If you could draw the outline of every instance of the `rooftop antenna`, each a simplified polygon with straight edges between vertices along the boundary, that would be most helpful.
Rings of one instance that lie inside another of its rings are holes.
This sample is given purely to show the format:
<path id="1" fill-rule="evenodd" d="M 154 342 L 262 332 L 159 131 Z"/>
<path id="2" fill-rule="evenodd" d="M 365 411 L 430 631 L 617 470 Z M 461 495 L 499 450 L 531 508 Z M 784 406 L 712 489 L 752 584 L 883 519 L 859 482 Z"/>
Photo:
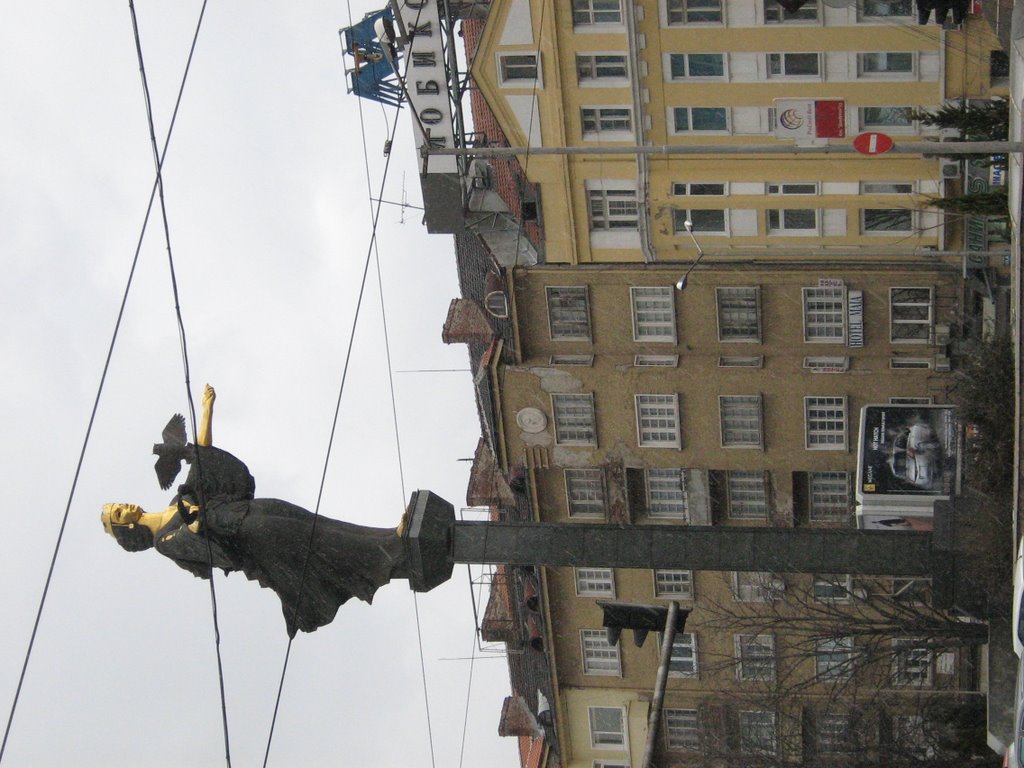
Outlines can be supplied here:
<path id="1" fill-rule="evenodd" d="M 405 224 L 405 215 L 408 204 L 406 184 L 406 174 L 403 170 L 402 179 L 401 212 L 399 224 Z"/>
<path id="2" fill-rule="evenodd" d="M 401 216 L 398 223 L 405 224 L 405 215 L 406 209 L 424 210 L 422 206 L 413 205 L 408 202 L 407 192 L 405 182 L 405 174 L 403 171 L 402 193 L 401 202 L 390 201 L 379 198 L 370 198 L 375 202 L 401 207 Z"/>

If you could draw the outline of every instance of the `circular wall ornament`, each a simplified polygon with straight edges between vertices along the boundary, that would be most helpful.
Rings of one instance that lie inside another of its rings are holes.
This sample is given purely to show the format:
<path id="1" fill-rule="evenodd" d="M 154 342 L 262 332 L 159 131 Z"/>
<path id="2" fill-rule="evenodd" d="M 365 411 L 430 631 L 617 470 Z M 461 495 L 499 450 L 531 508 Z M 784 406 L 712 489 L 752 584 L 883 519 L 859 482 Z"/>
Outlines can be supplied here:
<path id="1" fill-rule="evenodd" d="M 517 414 L 516 421 L 519 427 L 525 432 L 535 434 L 545 430 L 547 423 L 547 417 L 540 409 L 533 407 L 522 408 Z"/>

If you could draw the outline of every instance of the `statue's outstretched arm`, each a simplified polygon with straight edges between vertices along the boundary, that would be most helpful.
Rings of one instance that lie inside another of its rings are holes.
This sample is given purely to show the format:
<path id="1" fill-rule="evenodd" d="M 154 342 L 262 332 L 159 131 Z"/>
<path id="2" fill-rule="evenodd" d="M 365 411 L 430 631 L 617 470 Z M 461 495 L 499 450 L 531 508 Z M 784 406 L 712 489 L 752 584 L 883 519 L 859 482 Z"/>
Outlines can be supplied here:
<path id="1" fill-rule="evenodd" d="M 210 447 L 212 444 L 212 428 L 213 408 L 216 397 L 215 389 L 206 383 L 202 397 L 202 411 L 198 434 L 196 438 L 196 444 L 205 447 Z"/>

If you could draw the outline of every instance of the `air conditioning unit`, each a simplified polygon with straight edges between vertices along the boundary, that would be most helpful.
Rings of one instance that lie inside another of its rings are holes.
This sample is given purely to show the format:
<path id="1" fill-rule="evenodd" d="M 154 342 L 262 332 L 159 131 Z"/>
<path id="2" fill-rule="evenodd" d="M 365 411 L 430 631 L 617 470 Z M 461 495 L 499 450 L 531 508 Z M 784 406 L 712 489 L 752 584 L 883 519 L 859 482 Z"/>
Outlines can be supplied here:
<path id="1" fill-rule="evenodd" d="M 940 175 L 942 179 L 956 179 L 961 177 L 961 161 L 957 160 L 943 159 L 940 162 Z"/>
<path id="2" fill-rule="evenodd" d="M 938 346 L 947 346 L 950 342 L 951 327 L 948 323 L 935 324 L 935 344 Z"/>
<path id="3" fill-rule="evenodd" d="M 938 372 L 949 372 L 951 369 L 951 362 L 949 357 L 945 355 L 937 355 L 935 358 L 935 370 Z"/>

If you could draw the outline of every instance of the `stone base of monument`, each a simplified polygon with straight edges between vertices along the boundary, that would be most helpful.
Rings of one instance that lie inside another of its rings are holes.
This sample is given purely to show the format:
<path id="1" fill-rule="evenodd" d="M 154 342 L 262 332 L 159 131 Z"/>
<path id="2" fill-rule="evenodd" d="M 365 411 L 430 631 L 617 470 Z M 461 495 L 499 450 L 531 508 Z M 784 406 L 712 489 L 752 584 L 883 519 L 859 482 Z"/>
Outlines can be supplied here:
<path id="1" fill-rule="evenodd" d="M 413 493 L 403 518 L 401 533 L 408 557 L 410 587 L 417 592 L 429 591 L 450 578 L 454 565 L 451 555 L 452 534 L 455 518 L 453 505 L 430 491 L 420 490 Z"/>

